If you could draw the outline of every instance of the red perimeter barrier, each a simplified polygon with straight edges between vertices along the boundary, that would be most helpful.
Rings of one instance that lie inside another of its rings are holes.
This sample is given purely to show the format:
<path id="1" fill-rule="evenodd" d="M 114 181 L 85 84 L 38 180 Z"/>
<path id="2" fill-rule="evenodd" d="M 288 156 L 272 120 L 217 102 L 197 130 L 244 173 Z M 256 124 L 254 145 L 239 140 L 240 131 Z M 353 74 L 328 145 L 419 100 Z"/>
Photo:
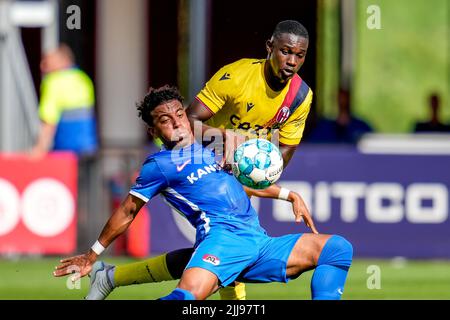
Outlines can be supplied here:
<path id="1" fill-rule="evenodd" d="M 67 152 L 59 152 L 50 154 L 41 159 L 31 159 L 25 155 L 0 155 L 0 253 L 13 254 L 17 253 L 36 254 L 72 254 L 76 249 L 76 240 L 77 210 L 76 206 L 77 192 L 77 156 Z"/>

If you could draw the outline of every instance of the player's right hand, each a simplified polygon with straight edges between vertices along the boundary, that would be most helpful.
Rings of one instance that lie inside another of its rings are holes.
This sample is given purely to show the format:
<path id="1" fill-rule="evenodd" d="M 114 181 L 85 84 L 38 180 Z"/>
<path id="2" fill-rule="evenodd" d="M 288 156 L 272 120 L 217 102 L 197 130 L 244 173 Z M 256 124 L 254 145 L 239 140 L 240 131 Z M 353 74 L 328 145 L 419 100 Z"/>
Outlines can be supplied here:
<path id="1" fill-rule="evenodd" d="M 53 273 L 54 277 L 59 277 L 68 275 L 72 275 L 71 277 L 71 281 L 74 282 L 84 276 L 89 274 L 96 259 L 95 257 L 88 253 L 85 254 L 71 257 L 60 260 L 60 264 L 55 267 L 55 271 Z"/>
<path id="2" fill-rule="evenodd" d="M 310 228 L 314 234 L 319 234 L 318 230 L 316 228 L 313 220 L 307 207 L 302 198 L 298 193 L 291 191 L 290 191 L 289 195 L 289 199 L 292 203 L 293 208 L 293 212 L 295 216 L 295 222 L 300 224 L 303 220 L 306 225 L 306 226 Z"/>

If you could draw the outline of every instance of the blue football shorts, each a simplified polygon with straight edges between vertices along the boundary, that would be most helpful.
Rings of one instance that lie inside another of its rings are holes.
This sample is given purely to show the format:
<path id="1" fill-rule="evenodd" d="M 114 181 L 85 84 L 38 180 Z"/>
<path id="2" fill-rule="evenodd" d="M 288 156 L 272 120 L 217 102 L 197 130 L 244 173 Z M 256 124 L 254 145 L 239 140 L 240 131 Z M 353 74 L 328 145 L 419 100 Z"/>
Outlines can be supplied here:
<path id="1" fill-rule="evenodd" d="M 271 237 L 259 230 L 248 229 L 246 230 L 235 230 L 231 231 L 227 229 L 214 230 L 212 228 L 203 241 L 198 245 L 185 269 L 196 267 L 205 269 L 213 273 L 218 277 L 221 286 L 225 287 L 234 281 L 259 283 L 274 282 L 287 282 L 290 280 L 286 275 L 286 269 L 288 258 L 296 243 L 302 234 L 290 234 L 279 237 Z"/>

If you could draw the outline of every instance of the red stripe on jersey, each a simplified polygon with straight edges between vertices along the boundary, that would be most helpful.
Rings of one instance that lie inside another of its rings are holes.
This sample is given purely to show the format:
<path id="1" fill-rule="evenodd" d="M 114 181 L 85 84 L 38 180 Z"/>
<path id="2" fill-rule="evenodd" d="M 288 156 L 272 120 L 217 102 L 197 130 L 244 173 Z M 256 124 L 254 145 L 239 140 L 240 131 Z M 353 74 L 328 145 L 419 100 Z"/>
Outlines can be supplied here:
<path id="1" fill-rule="evenodd" d="M 200 101 L 200 104 L 204 106 L 209 111 L 214 115 L 216 113 L 214 112 L 202 101 L 201 100 L 201 99 L 196 96 L 195 98 L 199 103 Z"/>
<path id="2" fill-rule="evenodd" d="M 299 74 L 295 74 L 291 81 L 289 89 L 284 100 L 282 104 L 282 106 L 286 106 L 290 107 L 295 98 L 300 87 L 302 83 L 302 79 L 297 75 Z"/>
<path id="3" fill-rule="evenodd" d="M 295 98 L 302 83 L 302 79 L 297 75 L 299 74 L 295 74 L 290 83 L 288 91 L 281 105 L 278 109 L 274 117 L 263 126 L 266 128 L 271 127 L 277 122 L 277 118 L 283 108 L 286 107 L 290 109 L 290 107 Z M 283 122 L 287 120 L 286 118 Z"/>

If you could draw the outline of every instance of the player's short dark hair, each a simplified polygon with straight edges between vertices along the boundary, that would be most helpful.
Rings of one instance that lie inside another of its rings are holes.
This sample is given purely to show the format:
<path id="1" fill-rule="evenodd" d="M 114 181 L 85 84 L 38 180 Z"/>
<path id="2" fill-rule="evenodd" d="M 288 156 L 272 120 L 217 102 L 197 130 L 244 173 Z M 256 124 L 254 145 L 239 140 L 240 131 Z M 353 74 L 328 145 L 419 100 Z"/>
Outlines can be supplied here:
<path id="1" fill-rule="evenodd" d="M 276 26 L 274 31 L 272 35 L 274 38 L 278 38 L 283 34 L 287 33 L 296 35 L 302 37 L 306 39 L 309 39 L 309 35 L 307 30 L 300 22 L 293 20 L 285 20 L 280 22 L 276 25 Z"/>
<path id="2" fill-rule="evenodd" d="M 158 88 L 154 88 L 150 87 L 148 92 L 142 101 L 136 104 L 137 109 L 139 117 L 149 126 L 153 126 L 153 119 L 151 113 L 156 107 L 166 102 L 173 100 L 177 100 L 182 104 L 184 99 L 177 88 L 173 86 L 166 85 Z"/>

